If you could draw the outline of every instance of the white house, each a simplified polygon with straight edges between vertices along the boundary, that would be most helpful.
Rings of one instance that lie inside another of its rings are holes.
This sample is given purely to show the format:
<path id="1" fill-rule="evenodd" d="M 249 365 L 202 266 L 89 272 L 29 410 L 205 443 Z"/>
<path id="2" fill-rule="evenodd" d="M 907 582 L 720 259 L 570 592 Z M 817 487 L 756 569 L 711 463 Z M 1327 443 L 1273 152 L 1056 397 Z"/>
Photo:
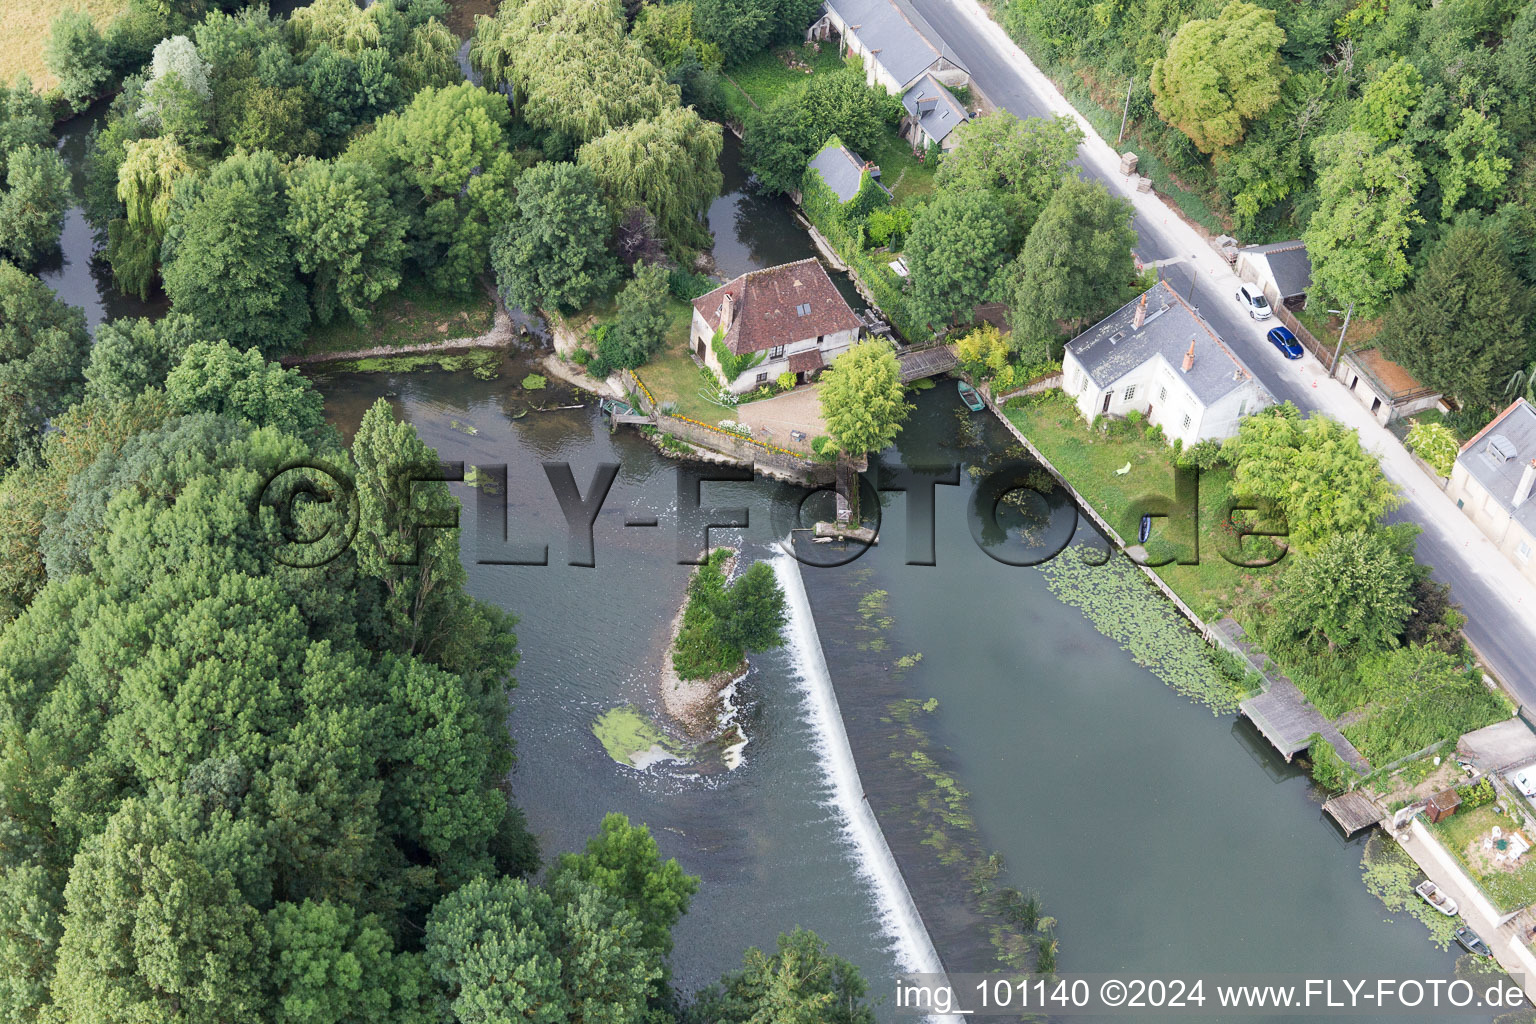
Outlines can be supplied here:
<path id="1" fill-rule="evenodd" d="M 1150 423 L 1161 425 L 1168 440 L 1180 439 L 1186 447 L 1204 439 L 1223 439 L 1236 433 L 1241 418 L 1274 403 L 1273 397 L 1219 337 L 1168 284 L 1161 282 L 1067 344 L 1063 359 L 1063 386 L 1089 422 L 1102 415 L 1123 416 L 1135 409 L 1145 415 Z"/>
<path id="2" fill-rule="evenodd" d="M 969 81 L 969 70 L 942 42 L 941 38 L 918 12 L 901 0 L 826 0 L 820 16 L 806 31 L 806 40 L 826 41 L 834 34 L 840 37 L 844 53 L 862 56 L 869 86 L 878 84 L 894 95 L 902 96 L 926 73 L 947 85 L 963 85 Z"/>
<path id="3" fill-rule="evenodd" d="M 801 383 L 856 342 L 862 323 L 843 298 L 818 260 L 811 258 L 745 274 L 693 301 L 691 341 L 696 353 L 734 394 L 746 393 L 791 371 Z M 736 374 L 728 380 L 715 345 L 717 337 L 722 348 L 739 363 Z"/>
<path id="4" fill-rule="evenodd" d="M 1462 448 L 1457 458 L 1446 490 L 1460 508 L 1526 577 L 1536 583 L 1536 501 L 1532 500 L 1536 484 L 1536 409 L 1523 398 L 1519 398 Z"/>

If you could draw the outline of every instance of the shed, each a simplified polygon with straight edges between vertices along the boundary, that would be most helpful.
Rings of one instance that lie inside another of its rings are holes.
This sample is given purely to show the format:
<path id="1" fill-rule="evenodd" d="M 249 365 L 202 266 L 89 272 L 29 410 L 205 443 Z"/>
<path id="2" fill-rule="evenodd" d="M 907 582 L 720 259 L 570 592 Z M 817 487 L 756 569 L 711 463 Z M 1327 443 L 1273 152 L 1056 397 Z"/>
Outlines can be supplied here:
<path id="1" fill-rule="evenodd" d="M 1430 798 L 1426 807 L 1426 815 L 1432 823 L 1437 823 L 1455 813 L 1461 802 L 1460 792 L 1453 788 L 1448 788 L 1437 793 Z"/>
<path id="2" fill-rule="evenodd" d="M 1292 308 L 1300 308 L 1305 305 L 1306 295 L 1311 285 L 1311 264 L 1305 245 L 1300 239 L 1270 244 L 1245 247 L 1236 253 L 1235 269 L 1241 279 L 1259 285 L 1271 302 L 1276 305 L 1286 304 Z"/>
<path id="3" fill-rule="evenodd" d="M 1398 417 L 1410 416 L 1436 406 L 1441 400 L 1440 392 L 1423 384 L 1405 369 L 1389 359 L 1376 347 L 1344 353 L 1334 374 L 1384 427 Z"/>

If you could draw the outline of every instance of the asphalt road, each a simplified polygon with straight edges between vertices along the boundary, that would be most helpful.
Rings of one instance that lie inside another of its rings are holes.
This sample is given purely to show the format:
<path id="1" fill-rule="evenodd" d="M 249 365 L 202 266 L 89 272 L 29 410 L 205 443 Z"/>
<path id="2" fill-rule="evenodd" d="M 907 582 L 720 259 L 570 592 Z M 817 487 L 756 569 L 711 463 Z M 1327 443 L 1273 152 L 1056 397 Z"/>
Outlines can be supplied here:
<path id="1" fill-rule="evenodd" d="M 1536 589 L 1526 582 L 1412 461 L 1400 444 L 1370 418 L 1365 409 L 1309 355 L 1295 362 L 1285 360 L 1264 338 L 1264 332 L 1235 301 L 1236 278 L 1199 234 L 1160 203 L 1140 193 L 1119 173 L 1111 150 L 1091 133 L 1080 152 L 1081 172 L 1133 202 L 1137 254 L 1144 264 L 1158 263 L 1164 277 L 1186 297 L 1279 401 L 1290 401 L 1306 412 L 1321 411 L 1359 429 L 1364 444 L 1381 456 L 1385 473 L 1402 490 L 1405 502 L 1391 519 L 1417 523 L 1422 529 L 1417 550 L 1419 561 L 1432 567 L 1436 578 L 1452 586 L 1452 595 L 1469 619 L 1464 631 L 1486 663 L 1521 703 L 1536 709 Z M 971 0 L 909 0 L 969 69 L 974 83 L 991 102 L 1021 117 L 1049 117 L 1068 109 L 1065 101 Z"/>

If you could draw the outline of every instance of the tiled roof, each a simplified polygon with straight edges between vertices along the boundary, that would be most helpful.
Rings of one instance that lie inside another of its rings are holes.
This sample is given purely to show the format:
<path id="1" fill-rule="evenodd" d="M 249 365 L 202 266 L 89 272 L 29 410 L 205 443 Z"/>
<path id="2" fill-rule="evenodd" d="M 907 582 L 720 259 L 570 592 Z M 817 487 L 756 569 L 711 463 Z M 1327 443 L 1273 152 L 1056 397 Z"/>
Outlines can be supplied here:
<path id="1" fill-rule="evenodd" d="M 834 11 L 900 85 L 908 85 L 942 57 L 964 69 L 964 64 L 946 48 L 940 37 L 919 13 L 901 0 L 827 0 L 826 6 Z"/>
<path id="2" fill-rule="evenodd" d="M 923 130 L 936 142 L 941 142 L 959 125 L 968 119 L 968 113 L 951 92 L 930 74 L 924 74 L 902 97 L 903 105 L 909 114 L 916 117 Z"/>
<path id="3" fill-rule="evenodd" d="M 821 349 L 810 349 L 804 351 L 791 354 L 788 360 L 788 371 L 795 373 L 812 373 L 822 369 L 825 365 Z"/>
<path id="4" fill-rule="evenodd" d="M 693 306 L 712 330 L 719 330 L 725 297 L 730 296 L 732 308 L 731 322 L 723 338 L 732 354 L 742 355 L 842 331 L 859 329 L 862 323 L 843 298 L 818 260 L 810 258 L 745 274 L 694 300 Z"/>
<path id="5" fill-rule="evenodd" d="M 1066 345 L 1097 386 L 1107 387 L 1160 355 L 1179 375 L 1206 407 L 1254 377 L 1248 369 L 1209 327 L 1167 283 L 1161 281 L 1144 295 L 1146 304 L 1142 327 L 1134 327 L 1135 314 L 1144 297 L 1136 298 Z M 1194 365 L 1188 373 L 1180 369 L 1193 340 L 1195 349 Z"/>

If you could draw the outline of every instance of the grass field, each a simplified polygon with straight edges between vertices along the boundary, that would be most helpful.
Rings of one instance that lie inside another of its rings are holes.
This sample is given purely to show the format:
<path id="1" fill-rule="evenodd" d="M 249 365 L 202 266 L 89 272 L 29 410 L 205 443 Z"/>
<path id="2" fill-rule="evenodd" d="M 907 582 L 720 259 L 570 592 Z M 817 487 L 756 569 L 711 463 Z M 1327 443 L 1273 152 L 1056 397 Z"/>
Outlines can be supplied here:
<path id="1" fill-rule="evenodd" d="M 480 289 L 468 296 L 435 292 L 420 281 L 407 281 L 400 290 L 380 301 L 367 326 L 359 327 L 342 312 L 329 326 L 313 329 L 298 350 L 303 353 L 338 352 L 385 346 L 397 346 L 479 335 L 491 328 L 494 311 L 493 301 Z"/>
<path id="2" fill-rule="evenodd" d="M 90 13 L 99 28 L 105 30 L 106 26 L 125 5 L 122 0 L 65 0 L 61 3 L 54 0 L 0 0 L 0 81 L 10 84 L 18 73 L 26 73 L 39 91 L 54 88 L 58 81 L 46 69 L 43 53 L 53 19 L 66 6 L 80 7 Z"/>
<path id="3" fill-rule="evenodd" d="M 1149 499 L 1175 497 L 1175 470 L 1169 445 L 1147 439 L 1142 431 L 1120 423 L 1107 432 L 1090 430 L 1065 395 L 1052 391 L 1036 401 L 1008 410 L 1008 417 L 1124 539 L 1133 540 Z M 1230 496 L 1231 473 L 1223 467 L 1199 474 L 1199 530 L 1198 565 L 1169 564 L 1157 567 L 1157 574 L 1207 622 L 1242 604 L 1267 586 L 1276 569 L 1251 569 L 1234 565 L 1221 555 L 1229 539 L 1222 530 L 1224 507 Z M 1150 563 L 1166 558 L 1189 559 L 1196 554 L 1188 520 L 1160 519 L 1147 546 Z M 1129 463 L 1131 469 L 1121 476 L 1115 473 Z"/>

